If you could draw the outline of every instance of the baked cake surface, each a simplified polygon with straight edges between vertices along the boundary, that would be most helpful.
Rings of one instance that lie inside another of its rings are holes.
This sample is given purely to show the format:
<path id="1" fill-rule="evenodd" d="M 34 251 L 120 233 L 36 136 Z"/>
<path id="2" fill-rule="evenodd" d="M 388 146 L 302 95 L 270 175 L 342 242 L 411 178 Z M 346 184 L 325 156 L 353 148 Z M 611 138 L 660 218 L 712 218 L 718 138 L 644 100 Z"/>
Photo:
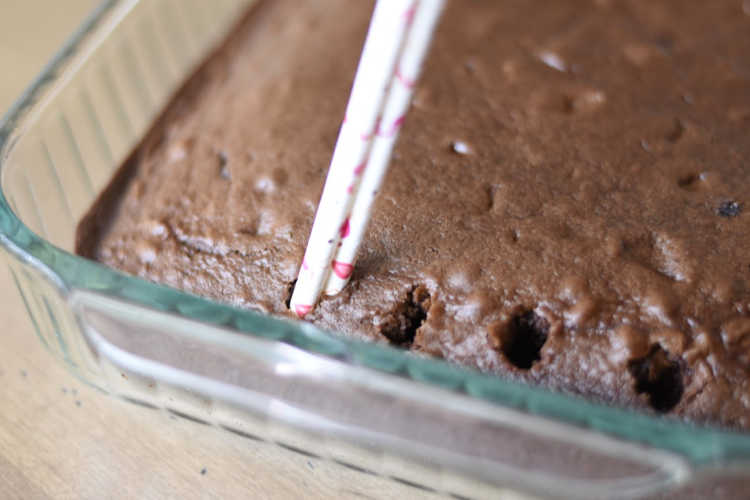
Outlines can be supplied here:
<path id="1" fill-rule="evenodd" d="M 309 321 L 357 337 L 393 343 L 483 370 L 599 399 L 742 428 L 750 427 L 750 217 L 744 206 L 750 187 L 750 18 L 739 1 L 457 0 L 449 2 L 400 138 L 350 285 L 339 296 L 324 298 Z M 344 0 L 274 0 L 257 5 L 224 47 L 193 77 L 125 168 L 118 185 L 112 186 L 79 227 L 78 252 L 129 273 L 240 306 L 288 316 L 286 302 L 304 250 L 368 24 L 373 2 Z"/>

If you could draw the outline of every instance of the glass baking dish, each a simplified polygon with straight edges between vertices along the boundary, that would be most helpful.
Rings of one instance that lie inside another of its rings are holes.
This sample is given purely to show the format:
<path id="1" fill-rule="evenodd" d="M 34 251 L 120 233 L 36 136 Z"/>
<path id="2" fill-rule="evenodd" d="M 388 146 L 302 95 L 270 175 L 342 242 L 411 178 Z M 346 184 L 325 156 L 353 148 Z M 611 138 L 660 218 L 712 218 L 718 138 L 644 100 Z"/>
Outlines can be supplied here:
<path id="1" fill-rule="evenodd" d="M 620 409 L 486 375 L 388 347 L 346 339 L 305 324 L 230 307 L 130 277 L 71 254 L 75 226 L 184 81 L 220 43 L 252 0 L 112 0 L 102 3 L 7 114 L 0 126 L 0 245 L 39 338 L 80 379 L 111 394 L 148 408 L 165 410 L 203 424 L 218 426 L 245 438 L 269 440 L 300 452 L 327 458 L 367 473 L 384 475 L 417 487 L 461 497 L 481 498 L 516 492 L 580 498 L 733 495 L 750 487 L 750 435 L 685 424 L 674 419 Z"/>

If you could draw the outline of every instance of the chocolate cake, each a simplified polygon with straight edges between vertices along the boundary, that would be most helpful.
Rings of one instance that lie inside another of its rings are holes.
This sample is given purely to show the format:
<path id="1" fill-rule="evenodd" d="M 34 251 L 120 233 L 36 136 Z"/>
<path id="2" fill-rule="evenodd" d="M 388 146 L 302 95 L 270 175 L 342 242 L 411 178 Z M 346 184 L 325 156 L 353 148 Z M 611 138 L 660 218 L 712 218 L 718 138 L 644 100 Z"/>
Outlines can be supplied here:
<path id="1" fill-rule="evenodd" d="M 350 336 L 389 343 L 485 371 L 605 401 L 743 429 L 750 427 L 750 210 L 746 205 L 750 186 L 750 17 L 740 1 L 452 0 L 445 11 L 405 123 L 350 284 L 341 295 L 324 298 L 306 320 Z M 260 1 L 225 44 L 189 81 L 78 229 L 78 252 L 131 274 L 242 307 L 288 316 L 287 302 L 300 264 L 366 32 L 373 2 L 344 0 Z"/>

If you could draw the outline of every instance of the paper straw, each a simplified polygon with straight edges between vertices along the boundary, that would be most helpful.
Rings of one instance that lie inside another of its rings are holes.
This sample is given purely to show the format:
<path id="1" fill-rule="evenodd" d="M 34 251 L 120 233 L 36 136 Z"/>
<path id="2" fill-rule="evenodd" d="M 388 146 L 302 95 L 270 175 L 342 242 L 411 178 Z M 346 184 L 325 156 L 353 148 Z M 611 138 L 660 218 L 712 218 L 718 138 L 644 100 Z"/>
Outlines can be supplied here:
<path id="1" fill-rule="evenodd" d="M 332 268 L 323 292 L 328 295 L 338 294 L 347 284 L 351 275 L 358 250 L 363 238 L 371 213 L 371 209 L 388 168 L 393 148 L 409 107 L 415 84 L 420 74 L 423 61 L 428 50 L 432 36 L 444 5 L 444 0 L 421 0 L 418 4 L 411 27 L 407 36 L 384 107 L 380 124 L 372 145 L 366 167 L 349 218 L 349 235 L 343 239 L 332 261 Z"/>
<path id="2" fill-rule="evenodd" d="M 329 273 L 332 258 L 342 235 L 347 235 L 349 226 L 348 218 L 377 126 L 377 120 L 382 108 L 398 56 L 401 51 L 407 30 L 412 21 L 417 0 L 377 0 L 352 89 L 344 120 L 338 138 L 301 267 L 291 300 L 291 308 L 297 316 L 303 317 L 314 307 Z"/>

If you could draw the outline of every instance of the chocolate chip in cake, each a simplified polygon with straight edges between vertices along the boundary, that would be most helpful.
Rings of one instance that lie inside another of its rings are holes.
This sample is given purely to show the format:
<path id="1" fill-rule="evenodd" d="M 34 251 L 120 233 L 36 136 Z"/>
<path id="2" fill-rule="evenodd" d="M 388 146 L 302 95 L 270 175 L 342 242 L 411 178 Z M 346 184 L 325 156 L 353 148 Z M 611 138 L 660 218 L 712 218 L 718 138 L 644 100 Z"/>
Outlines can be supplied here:
<path id="1" fill-rule="evenodd" d="M 221 177 L 227 180 L 231 180 L 231 174 L 228 167 L 228 157 L 226 153 L 222 151 L 220 151 L 217 156 L 218 158 L 218 163 L 220 171 L 219 172 Z"/>
<path id="2" fill-rule="evenodd" d="M 409 291 L 405 300 L 397 304 L 396 306 L 379 325 L 379 332 L 395 344 L 405 346 L 411 345 L 418 329 L 425 321 L 431 304 L 430 294 L 424 286 L 415 286 Z"/>
<path id="3" fill-rule="evenodd" d="M 670 353 L 662 348 L 659 344 L 655 344 L 645 357 L 633 360 L 628 363 L 628 369 L 635 381 L 635 389 L 637 393 L 647 395 L 651 407 L 655 410 L 661 412 L 668 412 L 678 404 L 682 396 L 684 389 L 681 370 L 679 363 Z"/>
<path id="4" fill-rule="evenodd" d="M 541 359 L 541 349 L 546 341 L 549 333 L 550 325 L 547 320 L 532 310 L 527 310 L 514 316 L 508 324 L 500 345 L 501 350 L 509 361 L 515 366 L 521 369 L 529 369 L 537 361 Z"/>
<path id="5" fill-rule="evenodd" d="M 292 296 L 297 280 L 298 279 L 295 279 L 287 285 L 285 303 L 286 309 L 290 309 L 291 307 L 291 300 Z"/>
<path id="6" fill-rule="evenodd" d="M 718 206 L 717 210 L 717 214 L 722 217 L 728 218 L 732 218 L 738 216 L 742 209 L 742 205 L 735 201 L 724 201 Z"/>

